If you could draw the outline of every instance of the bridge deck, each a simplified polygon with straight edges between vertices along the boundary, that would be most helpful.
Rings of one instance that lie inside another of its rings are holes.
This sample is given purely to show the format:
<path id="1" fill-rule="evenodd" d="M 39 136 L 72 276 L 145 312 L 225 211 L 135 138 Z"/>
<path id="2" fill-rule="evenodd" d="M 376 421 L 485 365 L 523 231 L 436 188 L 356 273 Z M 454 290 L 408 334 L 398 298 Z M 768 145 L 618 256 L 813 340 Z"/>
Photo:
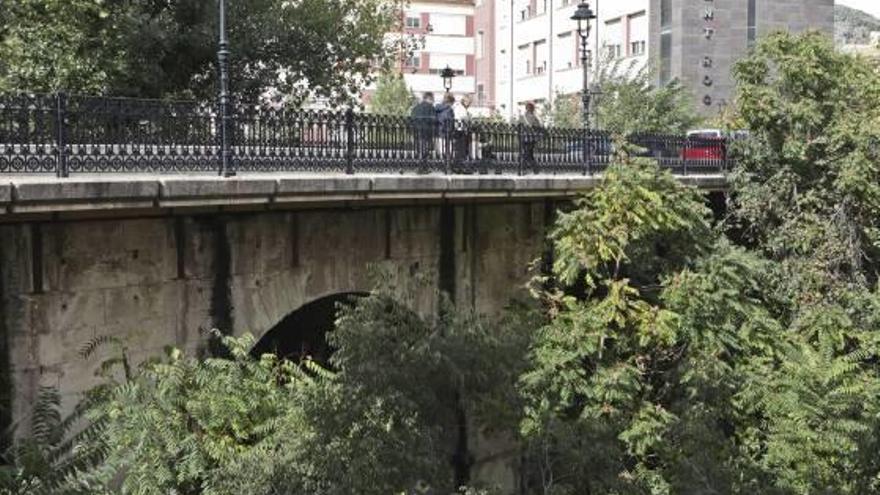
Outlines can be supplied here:
<path id="1" fill-rule="evenodd" d="M 286 173 L 253 173 L 224 179 L 215 175 L 150 175 L 146 174 L 82 175 L 66 179 L 41 176 L 3 176 L 0 180 L 0 221 L 14 221 L 46 216 L 57 218 L 151 211 L 157 214 L 196 209 L 218 210 L 330 207 L 344 207 L 393 202 L 427 202 L 489 200 L 500 201 L 529 197 L 569 197 L 594 186 L 602 180 L 600 175 L 536 175 L 522 176 L 417 174 L 377 174 L 365 175 Z M 726 186 L 724 174 L 691 175 L 679 177 L 685 183 L 707 190 L 720 190 Z"/>

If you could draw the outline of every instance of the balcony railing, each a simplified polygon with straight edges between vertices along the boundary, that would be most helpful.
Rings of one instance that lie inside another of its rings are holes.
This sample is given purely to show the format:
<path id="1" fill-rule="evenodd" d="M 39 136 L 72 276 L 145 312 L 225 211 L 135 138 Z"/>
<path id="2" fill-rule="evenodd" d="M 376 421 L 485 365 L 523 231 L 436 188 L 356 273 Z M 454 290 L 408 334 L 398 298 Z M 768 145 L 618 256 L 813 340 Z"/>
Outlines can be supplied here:
<path id="1" fill-rule="evenodd" d="M 346 111 L 278 110 L 242 105 L 235 107 L 231 145 L 233 169 L 242 172 L 439 173 L 556 174 L 591 174 L 603 171 L 615 153 L 615 146 L 608 132 L 561 128 L 541 128 L 478 120 L 446 122 Z M 218 129 L 219 117 L 214 106 L 187 101 L 143 100 L 84 96 L 0 94 L 0 174 L 44 173 L 64 177 L 74 174 L 111 173 L 219 173 L 221 154 Z M 689 138 L 681 136 L 646 134 L 630 136 L 630 141 L 644 151 L 640 155 L 656 159 L 659 164 L 677 174 L 722 174 L 731 167 L 725 140 Z"/>

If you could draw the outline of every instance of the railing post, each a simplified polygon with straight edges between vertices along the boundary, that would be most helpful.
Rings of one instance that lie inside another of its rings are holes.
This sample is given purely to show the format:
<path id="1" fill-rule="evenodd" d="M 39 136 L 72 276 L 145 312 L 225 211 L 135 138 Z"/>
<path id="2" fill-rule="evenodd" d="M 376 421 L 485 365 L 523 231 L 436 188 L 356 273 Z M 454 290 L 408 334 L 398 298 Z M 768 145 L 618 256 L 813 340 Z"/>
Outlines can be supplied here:
<path id="1" fill-rule="evenodd" d="M 691 155 L 690 150 L 691 152 L 691 141 L 689 137 L 685 137 L 685 143 L 682 164 L 682 174 L 687 177 L 688 173 L 688 162 Z"/>
<path id="2" fill-rule="evenodd" d="M 523 137 L 523 124 L 516 124 L 517 133 L 519 150 L 518 154 L 517 167 L 517 175 L 522 176 L 523 174 L 523 164 L 525 151 L 525 147 Z"/>
<path id="3" fill-rule="evenodd" d="M 590 154 L 590 150 L 592 146 L 590 135 L 590 131 L 588 127 L 585 127 L 584 130 L 583 155 L 584 165 L 584 170 L 583 175 L 591 175 Z"/>
<path id="4" fill-rule="evenodd" d="M 55 94 L 55 123 L 57 152 L 56 163 L 56 177 L 61 178 L 67 178 L 69 175 L 67 149 L 66 122 L 67 96 L 63 91 Z"/>
<path id="5" fill-rule="evenodd" d="M 355 144 L 354 119 L 354 112 L 352 108 L 347 108 L 345 115 L 346 150 L 345 158 L 346 156 L 346 174 L 354 174 L 354 168 L 353 164 Z"/>

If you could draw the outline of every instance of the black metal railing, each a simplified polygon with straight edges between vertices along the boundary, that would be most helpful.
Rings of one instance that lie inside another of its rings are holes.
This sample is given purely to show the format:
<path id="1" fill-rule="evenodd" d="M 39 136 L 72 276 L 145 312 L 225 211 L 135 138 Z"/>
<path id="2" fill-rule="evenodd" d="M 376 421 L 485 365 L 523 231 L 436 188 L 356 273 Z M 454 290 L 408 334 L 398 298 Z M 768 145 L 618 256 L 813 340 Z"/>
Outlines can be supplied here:
<path id="1" fill-rule="evenodd" d="M 608 165 L 616 150 L 612 138 L 607 132 L 560 128 L 541 128 L 478 120 L 445 122 L 347 111 L 276 110 L 255 106 L 236 105 L 234 112 L 231 147 L 233 171 L 250 172 L 292 171 L 313 172 L 423 172 L 519 174 L 590 174 L 600 172 Z M 0 173 L 53 173 L 60 177 L 81 173 L 128 173 L 221 172 L 218 110 L 211 105 L 187 101 L 148 100 L 66 95 L 15 95 L 0 95 Z M 660 165 L 680 174 L 723 174 L 731 165 L 725 140 L 640 133 L 629 138 L 642 151 L 640 155 L 656 159 Z"/>

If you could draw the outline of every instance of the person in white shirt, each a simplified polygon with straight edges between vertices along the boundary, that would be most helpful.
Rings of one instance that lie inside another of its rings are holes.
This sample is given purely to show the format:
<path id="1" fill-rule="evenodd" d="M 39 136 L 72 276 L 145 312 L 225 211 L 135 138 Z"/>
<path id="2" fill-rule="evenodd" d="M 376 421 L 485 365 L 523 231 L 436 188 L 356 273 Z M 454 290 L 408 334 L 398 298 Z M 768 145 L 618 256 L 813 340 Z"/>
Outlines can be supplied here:
<path id="1" fill-rule="evenodd" d="M 469 108 L 471 105 L 471 100 L 470 96 L 466 95 L 453 105 L 454 117 L 456 121 L 455 126 L 455 139 L 454 158 L 456 163 L 460 164 L 468 159 L 472 141 L 470 125 L 471 115 Z"/>

